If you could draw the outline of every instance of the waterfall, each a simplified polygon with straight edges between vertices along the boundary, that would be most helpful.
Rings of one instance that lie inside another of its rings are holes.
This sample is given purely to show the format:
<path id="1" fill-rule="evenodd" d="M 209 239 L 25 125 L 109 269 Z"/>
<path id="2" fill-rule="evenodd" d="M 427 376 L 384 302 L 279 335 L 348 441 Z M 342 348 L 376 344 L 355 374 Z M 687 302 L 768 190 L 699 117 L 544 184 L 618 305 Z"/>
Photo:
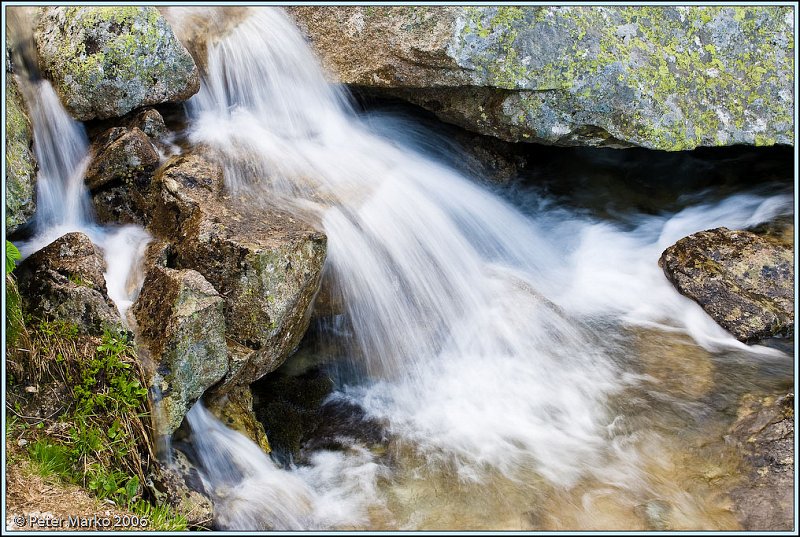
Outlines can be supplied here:
<path id="1" fill-rule="evenodd" d="M 28 109 L 33 130 L 34 150 L 39 167 L 37 178 L 37 208 L 33 223 L 33 235 L 18 244 L 23 259 L 67 233 L 77 231 L 85 234 L 102 250 L 106 264 L 105 279 L 109 296 L 117 306 L 124 320 L 142 282 L 139 265 L 150 237 L 144 229 L 136 225 L 116 226 L 101 226 L 96 222 L 90 194 L 84 182 L 85 172 L 90 160 L 89 142 L 84 126 L 69 115 L 49 81 L 39 78 L 32 58 L 17 54 L 15 58 L 17 78 Z M 15 22 L 12 33 L 18 41 L 32 41 L 30 14 L 20 13 L 11 19 Z M 17 50 L 32 50 L 30 43 L 27 48 L 18 46 Z"/>
<path id="2" fill-rule="evenodd" d="M 736 197 L 716 208 L 701 207 L 672 217 L 643 218 L 632 232 L 553 210 L 530 216 L 452 169 L 418 153 L 401 141 L 419 134 L 392 130 L 392 124 L 356 115 L 342 89 L 328 83 L 313 54 L 288 18 L 279 9 L 258 9 L 223 35 L 209 37 L 206 70 L 200 93 L 190 101 L 190 141 L 214 146 L 223 157 L 227 187 L 252 203 L 273 204 L 296 211 L 323 228 L 328 237 L 327 270 L 344 303 L 350 332 L 330 334 L 363 374 L 340 387 L 341 395 L 361 405 L 372 416 L 386 421 L 392 434 L 409 442 L 433 465 L 452 465 L 460 480 L 480 482 L 490 470 L 514 480 L 530 471 L 556 486 L 569 487 L 588 475 L 610 484 L 640 480 L 636 453 L 624 439 L 626 429 L 609 409 L 608 399 L 639 380 L 619 367 L 628 350 L 610 326 L 636 325 L 688 333 L 704 348 L 774 353 L 771 349 L 745 347 L 719 328 L 696 304 L 676 293 L 655 264 L 662 249 L 684 235 L 714 225 L 738 226 L 791 210 L 791 197 Z M 196 416 L 189 415 L 191 428 L 211 427 Z"/>
<path id="3" fill-rule="evenodd" d="M 201 91 L 188 102 L 188 142 L 212 147 L 223 160 L 227 189 L 243 203 L 280 207 L 324 230 L 328 238 L 327 276 L 345 308 L 332 329 L 320 334 L 349 361 L 348 374 L 337 379 L 335 398 L 360 406 L 368 417 L 386 426 L 394 452 L 382 459 L 354 440 L 342 451 L 319 450 L 308 456 L 308 464 L 281 468 L 248 439 L 224 426 L 198 402 L 187 415 L 190 435 L 186 446 L 215 505 L 215 524 L 222 529 L 259 530 L 361 529 L 380 520 L 388 528 L 416 529 L 445 524 L 395 506 L 407 502 L 411 510 L 471 513 L 476 528 L 488 518 L 475 496 L 497 494 L 493 507 L 511 512 L 510 528 L 526 527 L 513 517 L 553 503 L 588 518 L 603 512 L 602 498 L 614 497 L 629 512 L 643 500 L 669 495 L 688 519 L 700 511 L 686 491 L 661 475 L 647 477 L 665 446 L 649 412 L 663 404 L 666 414 L 697 417 L 696 404 L 651 387 L 652 377 L 630 370 L 639 335 L 648 331 L 685 337 L 680 341 L 706 359 L 714 353 L 767 360 L 781 354 L 769 348 L 742 345 L 710 319 L 697 304 L 677 293 L 656 264 L 661 251 L 681 237 L 712 226 L 747 227 L 793 211 L 792 196 L 739 194 L 718 203 L 697 204 L 674 214 L 632 216 L 625 226 L 597 220 L 537 199 L 528 210 L 414 148 L 424 144 L 425 132 L 381 115 L 357 113 L 344 89 L 330 83 L 292 21 L 279 8 L 250 8 L 208 38 Z M 139 226 L 102 227 L 95 223 L 83 178 L 89 146 L 82 125 L 70 119 L 46 81 L 25 81 L 40 166 L 39 206 L 33 238 L 21 246 L 26 256 L 67 231 L 83 231 L 105 252 L 109 293 L 123 313 L 130 304 L 142 277 L 133 269 L 149 238 Z M 201 16 L 206 10 L 170 8 L 177 21 Z M 647 385 L 632 398 L 630 389 Z"/>

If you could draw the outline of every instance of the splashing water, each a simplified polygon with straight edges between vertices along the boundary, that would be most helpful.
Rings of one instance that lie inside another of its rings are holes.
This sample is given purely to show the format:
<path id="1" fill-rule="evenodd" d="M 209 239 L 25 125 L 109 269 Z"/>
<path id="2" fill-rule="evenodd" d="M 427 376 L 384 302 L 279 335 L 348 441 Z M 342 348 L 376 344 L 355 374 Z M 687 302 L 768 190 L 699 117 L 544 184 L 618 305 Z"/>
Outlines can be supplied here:
<path id="1" fill-rule="evenodd" d="M 723 350 L 779 358 L 777 350 L 742 345 L 720 328 L 693 302 L 676 293 L 655 263 L 664 249 L 685 235 L 715 226 L 746 227 L 792 211 L 792 197 L 739 195 L 716 205 L 689 208 L 673 216 L 643 217 L 632 231 L 553 210 L 529 216 L 450 169 L 395 141 L 409 133 L 374 128 L 353 112 L 341 90 L 326 83 L 314 57 L 293 25 L 279 9 L 258 9 L 223 35 L 209 38 L 206 74 L 199 94 L 190 101 L 190 142 L 210 145 L 223 154 L 227 187 L 255 203 L 272 203 L 294 210 L 323 228 L 328 237 L 327 267 L 336 293 L 342 296 L 349 330 L 329 332 L 362 374 L 341 386 L 339 395 L 359 404 L 372 416 L 384 421 L 395 439 L 416 454 L 398 464 L 394 483 L 373 500 L 378 503 L 412 493 L 402 485 L 443 471 L 455 477 L 455 490 L 477 484 L 505 482 L 532 497 L 531 482 L 542 490 L 583 491 L 583 511 L 569 520 L 592 527 L 583 517 L 595 499 L 602 510 L 609 490 L 633 503 L 638 495 L 652 496 L 654 479 L 647 476 L 656 459 L 640 451 L 645 443 L 657 452 L 651 424 L 634 432 L 638 418 L 620 415 L 618 400 L 631 387 L 653 378 L 626 370 L 635 351 L 628 334 L 635 329 L 690 335 L 699 357 Z M 192 429 L 198 431 L 201 466 L 214 491 L 221 486 L 246 489 L 223 501 L 226 528 L 316 527 L 313 485 L 300 486 L 294 477 L 317 472 L 330 452 L 320 452 L 315 462 L 278 478 L 273 464 L 242 439 L 234 441 L 205 411 L 194 409 L 188 417 Z M 681 509 L 676 523 L 695 524 L 705 508 L 680 500 L 687 494 L 679 487 L 669 493 Z M 409 515 L 403 524 L 408 529 L 437 525 L 434 521 Z M 271 497 L 280 479 L 288 479 L 283 500 Z M 329 527 L 363 524 L 364 520 L 341 517 Z M 341 484 L 334 496 L 342 506 L 352 500 Z M 273 509 L 284 500 L 293 505 L 289 513 Z M 253 485 L 252 479 L 270 482 L 270 486 Z M 433 509 L 445 513 L 446 501 Z M 421 513 L 425 502 L 415 495 Z"/>
<path id="2" fill-rule="evenodd" d="M 32 226 L 34 235 L 18 245 L 23 259 L 69 232 L 82 232 L 103 251 L 107 269 L 104 275 L 109 296 L 117 306 L 123 319 L 141 287 L 142 277 L 137 268 L 151 236 L 140 226 L 100 226 L 96 222 L 90 194 L 84 182 L 85 172 L 90 160 L 89 142 L 83 125 L 72 118 L 64 108 L 50 82 L 30 75 L 35 70 L 29 67 L 33 59 L 21 57 L 15 58 L 17 70 L 21 72 L 17 79 L 28 107 L 33 130 L 34 150 L 39 168 L 37 176 L 37 208 Z M 32 40 L 30 13 L 21 10 L 14 19 L 15 28 L 13 32 L 18 40 Z"/>

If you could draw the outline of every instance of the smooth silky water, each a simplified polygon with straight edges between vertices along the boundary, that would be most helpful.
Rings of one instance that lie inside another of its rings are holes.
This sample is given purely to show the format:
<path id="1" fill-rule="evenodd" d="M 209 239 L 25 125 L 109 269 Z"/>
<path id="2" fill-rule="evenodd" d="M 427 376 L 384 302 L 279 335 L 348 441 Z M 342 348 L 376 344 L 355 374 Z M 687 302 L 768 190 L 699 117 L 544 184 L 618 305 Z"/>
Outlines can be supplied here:
<path id="1" fill-rule="evenodd" d="M 226 25 L 224 11 L 206 11 L 225 32 L 209 37 L 202 89 L 190 102 L 189 142 L 208 144 L 222 155 L 228 188 L 246 202 L 288 208 L 325 230 L 329 242 L 325 281 L 344 306 L 342 313 L 313 334 L 329 352 L 310 358 L 325 365 L 337 383 L 335 397 L 357 404 L 387 429 L 388 445 L 376 450 L 353 440 L 348 450 L 312 452 L 303 464 L 280 469 L 265 456 L 199 456 L 211 489 L 240 474 L 249 491 L 234 502 L 221 499 L 227 528 L 520 529 L 737 529 L 726 492 L 740 481 L 742 463 L 723 438 L 743 393 L 773 393 L 792 388 L 792 358 L 773 348 L 741 345 L 671 286 L 656 263 L 663 250 L 685 235 L 714 226 L 742 228 L 792 213 L 791 192 L 734 195 L 662 215 L 628 214 L 625 224 L 598 219 L 529 193 L 524 209 L 411 148 L 420 132 L 380 115 L 358 115 L 339 88 L 326 83 L 317 62 L 292 24 L 279 9 L 253 9 Z M 229 435 L 206 413 L 199 407 L 189 417 L 192 428 Z M 254 518 L 246 513 L 266 503 L 281 513 Z M 233 457 L 240 469 L 220 476 L 216 470 Z M 172 20 L 188 19 L 172 9 Z"/>
<path id="2" fill-rule="evenodd" d="M 323 365 L 336 382 L 334 397 L 354 404 L 386 429 L 387 443 L 379 447 L 344 438 L 347 449 L 308 452 L 302 463 L 279 465 L 240 434 L 226 428 L 199 404 L 189 413 L 190 451 L 214 500 L 219 529 L 737 529 L 726 492 L 742 480 L 741 460 L 723 439 L 744 393 L 773 394 L 793 388 L 792 357 L 774 348 L 741 345 L 671 286 L 656 263 L 662 251 L 684 235 L 718 226 L 741 228 L 793 213 L 790 186 L 776 192 L 740 192 L 712 201 L 701 199 L 661 214 L 626 213 L 624 221 L 600 218 L 536 191 L 499 192 L 412 148 L 427 134 L 381 114 L 359 115 L 341 89 L 328 83 L 301 35 L 280 9 L 163 9 L 184 39 L 198 22 L 208 35 L 201 91 L 188 104 L 187 143 L 211 146 L 223 159 L 227 187 L 242 202 L 290 210 L 327 233 L 326 284 L 344 306 L 339 315 L 319 323 L 310 336 L 322 351 L 297 353 L 284 367 L 301 369 L 301 359 Z M 89 145 L 82 127 L 68 118 L 45 81 L 31 81 L 24 89 L 32 108 L 40 174 L 41 207 L 32 239 L 22 247 L 27 254 L 67 231 L 82 230 L 106 251 L 110 292 L 122 309 L 135 297 L 135 261 L 148 237 L 140 228 L 102 228 L 94 224 L 82 177 Z M 47 201 L 65 195 L 67 206 Z"/>

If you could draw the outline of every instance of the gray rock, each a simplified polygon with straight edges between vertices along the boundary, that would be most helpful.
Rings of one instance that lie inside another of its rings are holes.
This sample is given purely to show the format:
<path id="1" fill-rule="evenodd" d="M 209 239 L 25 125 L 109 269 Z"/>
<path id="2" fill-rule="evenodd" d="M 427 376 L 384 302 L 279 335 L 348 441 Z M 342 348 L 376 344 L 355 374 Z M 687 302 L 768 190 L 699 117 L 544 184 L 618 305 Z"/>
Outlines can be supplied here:
<path id="1" fill-rule="evenodd" d="M 154 181 L 151 231 L 155 235 L 174 242 L 174 266 L 198 270 L 219 292 L 225 300 L 226 335 L 237 351 L 232 353 L 224 385 L 249 384 L 278 367 L 297 347 L 309 324 L 312 301 L 319 288 L 327 241 L 325 235 L 285 213 L 253 204 L 245 200 L 232 198 L 225 192 L 222 168 L 200 150 L 171 159 L 159 170 Z"/>
<path id="2" fill-rule="evenodd" d="M 154 427 L 158 435 L 171 435 L 180 425 L 187 412 L 209 387 L 217 383 L 229 369 L 225 337 L 225 321 L 223 313 L 223 300 L 210 283 L 199 272 L 189 269 L 179 270 L 153 265 L 147 271 L 141 291 L 132 309 L 138 328 L 139 343 L 145 347 L 153 365 L 154 373 L 149 385 L 156 387 L 155 396 L 158 407 Z"/>
<path id="3" fill-rule="evenodd" d="M 658 262 L 667 277 L 681 293 L 695 301 L 717 322 L 741 341 L 750 342 L 773 336 L 789 336 L 793 335 L 794 315 L 794 272 L 793 249 L 782 243 L 747 231 L 731 231 L 724 227 L 696 233 L 680 240 L 674 245 L 666 249 Z"/>
<path id="4" fill-rule="evenodd" d="M 122 116 L 135 108 L 162 103 L 184 101 L 199 90 L 199 73 L 190 54 L 176 38 L 167 22 L 154 7 L 117 6 L 113 7 L 41 7 L 35 31 L 35 38 L 41 69 L 52 82 L 67 110 L 79 120 L 99 119 Z"/>
<path id="5" fill-rule="evenodd" d="M 338 81 L 409 100 L 462 127 L 510 141 L 526 141 L 557 145 L 636 146 L 673 151 L 705 146 L 793 144 L 793 14 L 790 6 L 688 7 L 672 6 L 452 7 L 303 6 L 288 10 L 306 33 L 325 66 Z"/>
<path id="6" fill-rule="evenodd" d="M 741 448 L 748 466 L 745 481 L 731 493 L 737 517 L 745 530 L 778 531 L 789 531 L 793 530 L 794 510 L 794 395 L 790 393 L 781 397 L 763 397 L 745 396 L 739 410 L 739 417 L 731 428 L 727 440 Z"/>
<path id="7" fill-rule="evenodd" d="M 6 168 L 6 218 L 5 223 L 7 233 L 11 233 L 31 220 L 36 210 L 36 181 L 38 165 L 32 150 L 33 142 L 31 125 L 26 110 L 25 104 L 16 79 L 12 74 L 7 74 L 6 95 L 6 144 L 5 148 Z"/>
<path id="8" fill-rule="evenodd" d="M 40 318 L 63 321 L 76 325 L 81 333 L 97 335 L 102 334 L 105 327 L 123 330 L 123 323 L 118 310 L 108 296 L 104 276 L 105 264 L 102 254 L 85 234 L 74 232 L 65 235 L 25 259 L 16 271 L 23 304 L 26 312 Z"/>

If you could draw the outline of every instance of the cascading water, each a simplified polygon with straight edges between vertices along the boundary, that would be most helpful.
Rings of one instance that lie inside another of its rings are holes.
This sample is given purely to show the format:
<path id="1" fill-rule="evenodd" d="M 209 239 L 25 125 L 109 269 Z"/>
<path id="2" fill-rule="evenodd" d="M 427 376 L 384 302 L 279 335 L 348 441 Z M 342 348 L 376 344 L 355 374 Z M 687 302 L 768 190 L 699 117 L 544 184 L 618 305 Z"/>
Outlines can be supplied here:
<path id="1" fill-rule="evenodd" d="M 793 211 L 791 196 L 738 195 L 716 205 L 689 208 L 673 216 L 639 217 L 631 230 L 550 208 L 530 216 L 445 166 L 397 142 L 408 133 L 373 127 L 381 118 L 360 119 L 339 89 L 326 83 L 316 61 L 292 23 L 278 9 L 258 9 L 222 36 L 211 36 L 201 93 L 190 101 L 190 142 L 215 146 L 224 157 L 226 186 L 252 203 L 273 203 L 315 222 L 328 236 L 327 270 L 344 303 L 349 330 L 328 332 L 361 374 L 340 380 L 338 397 L 350 400 L 386 424 L 401 453 L 392 469 L 377 466 L 371 455 L 347 462 L 358 478 L 331 481 L 331 464 L 344 465 L 344 455 L 321 451 L 313 463 L 286 474 L 199 407 L 188 414 L 189 422 L 199 439 L 194 446 L 211 491 L 239 489 L 238 493 L 215 496 L 226 514 L 220 526 L 239 529 L 343 527 L 364 525 L 367 507 L 380 510 L 386 527 L 431 528 L 462 520 L 463 527 L 494 527 L 493 523 L 524 529 L 528 523 L 503 519 L 503 511 L 558 497 L 572 507 L 549 521 L 551 528 L 603 523 L 597 512 L 631 507 L 640 499 L 667 496 L 679 507 L 672 523 L 714 527 L 712 509 L 702 500 L 687 500 L 684 490 L 658 468 L 658 452 L 668 459 L 658 426 L 644 418 L 655 396 L 677 413 L 696 414 L 693 404 L 651 387 L 652 376 L 635 372 L 636 334 L 651 331 L 677 338 L 705 358 L 716 352 L 775 361 L 783 356 L 770 348 L 743 346 L 715 324 L 696 304 L 676 293 L 655 263 L 663 249 L 689 233 L 715 226 L 744 227 Z M 470 513 L 471 500 L 464 497 L 460 512 L 449 498 L 429 507 L 420 497 L 437 495 L 435 482 L 454 490 L 481 491 L 480 486 L 497 487 L 496 515 Z M 334 504 L 354 508 L 353 517 L 326 518 L 318 498 L 319 488 L 331 492 Z M 363 487 L 376 487 L 378 476 L 383 476 L 381 492 L 364 496 Z M 624 400 L 637 385 L 649 395 Z M 403 506 L 404 499 L 416 498 L 414 507 Z M 537 527 L 549 527 L 541 516 Z"/>
<path id="2" fill-rule="evenodd" d="M 37 78 L 30 66 L 32 59 L 20 55 L 14 60 L 20 74 L 17 78 L 29 109 L 33 133 L 35 155 L 39 166 L 37 178 L 37 206 L 31 238 L 19 244 L 20 252 L 24 258 L 67 233 L 77 231 L 84 233 L 103 251 L 106 264 L 105 276 L 109 297 L 114 301 L 124 319 L 143 279 L 136 269 L 150 236 L 140 226 L 101 226 L 96 223 L 90 195 L 84 182 L 85 172 L 90 160 L 89 142 L 83 125 L 72 118 L 64 108 L 49 81 Z M 30 16 L 23 11 L 17 14 L 12 32 L 19 41 L 32 41 Z M 27 48 L 16 46 L 16 50 Z"/>

